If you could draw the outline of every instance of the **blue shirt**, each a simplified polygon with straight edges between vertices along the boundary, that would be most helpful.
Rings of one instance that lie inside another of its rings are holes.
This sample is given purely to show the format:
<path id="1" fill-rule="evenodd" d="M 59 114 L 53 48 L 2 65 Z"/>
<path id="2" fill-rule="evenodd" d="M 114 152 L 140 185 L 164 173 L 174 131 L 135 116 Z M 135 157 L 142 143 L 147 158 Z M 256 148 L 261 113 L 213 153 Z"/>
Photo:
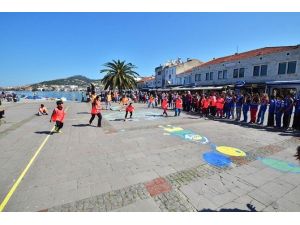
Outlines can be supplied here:
<path id="1" fill-rule="evenodd" d="M 243 96 L 239 95 L 237 98 L 236 107 L 238 108 L 242 107 L 243 102 L 244 98 Z"/>
<path id="2" fill-rule="evenodd" d="M 295 108 L 295 114 L 300 114 L 300 99 L 299 97 L 296 101 Z"/>
<path id="3" fill-rule="evenodd" d="M 293 110 L 293 100 L 290 98 L 286 97 L 284 100 L 284 112 L 288 114 L 292 114 Z"/>
<path id="4" fill-rule="evenodd" d="M 276 100 L 275 99 L 271 99 L 270 102 L 269 111 L 270 113 L 274 113 L 275 112 L 275 108 Z"/>
<path id="5" fill-rule="evenodd" d="M 249 111 L 250 107 L 250 104 L 248 103 L 244 103 L 242 107 L 243 107 L 243 111 Z"/>
<path id="6" fill-rule="evenodd" d="M 275 113 L 282 113 L 282 111 L 284 108 L 284 101 L 282 100 L 276 100 L 275 107 Z"/>

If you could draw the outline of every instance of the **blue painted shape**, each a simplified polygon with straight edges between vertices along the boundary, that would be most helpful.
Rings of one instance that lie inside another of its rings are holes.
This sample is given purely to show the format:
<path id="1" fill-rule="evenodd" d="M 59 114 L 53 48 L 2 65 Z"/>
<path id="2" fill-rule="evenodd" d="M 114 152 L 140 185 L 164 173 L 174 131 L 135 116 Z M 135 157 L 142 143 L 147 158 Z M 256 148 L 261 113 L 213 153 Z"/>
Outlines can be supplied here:
<path id="1" fill-rule="evenodd" d="M 210 151 L 212 152 L 207 152 L 203 154 L 203 159 L 209 164 L 218 167 L 222 168 L 230 166 L 231 162 L 231 159 L 228 157 L 220 154 L 216 152 Z"/>

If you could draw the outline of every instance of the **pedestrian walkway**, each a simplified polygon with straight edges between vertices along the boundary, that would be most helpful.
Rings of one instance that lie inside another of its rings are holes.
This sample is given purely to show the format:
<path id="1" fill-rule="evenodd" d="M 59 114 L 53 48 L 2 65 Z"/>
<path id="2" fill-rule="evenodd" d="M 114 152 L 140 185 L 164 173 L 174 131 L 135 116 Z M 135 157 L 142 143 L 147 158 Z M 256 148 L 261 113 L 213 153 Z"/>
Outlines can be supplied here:
<path id="1" fill-rule="evenodd" d="M 162 109 L 149 109 L 143 104 L 134 104 L 136 109 L 131 120 L 124 122 L 125 111 L 118 111 L 118 104 L 113 104 L 113 110 L 103 110 L 103 123 L 101 128 L 88 125 L 90 108 L 88 103 L 67 102 L 63 105 L 68 108 L 62 135 L 49 133 L 52 127 L 47 116 L 34 116 L 40 103 L 30 103 L 10 108 L 6 113 L 7 123 L 0 127 L 0 174 L 0 198 L 2 202 L 21 173 L 48 136 L 48 138 L 33 163 L 5 206 L 4 211 L 225 211 L 300 211 L 300 165 L 293 156 L 300 141 L 295 133 L 278 131 L 270 132 L 266 130 L 209 120 L 200 119 L 198 115 L 190 115 L 183 113 L 178 117 L 161 117 Z M 49 104 L 48 109 L 54 108 L 55 103 Z M 168 115 L 173 115 L 174 111 L 169 111 Z"/>

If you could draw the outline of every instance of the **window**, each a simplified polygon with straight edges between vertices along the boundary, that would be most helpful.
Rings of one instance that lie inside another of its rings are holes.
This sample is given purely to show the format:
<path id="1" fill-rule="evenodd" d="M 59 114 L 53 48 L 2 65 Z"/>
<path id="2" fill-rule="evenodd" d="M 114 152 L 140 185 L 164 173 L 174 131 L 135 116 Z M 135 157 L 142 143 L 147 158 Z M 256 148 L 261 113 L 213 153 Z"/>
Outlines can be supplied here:
<path id="1" fill-rule="evenodd" d="M 240 79 L 242 77 L 244 77 L 244 71 L 245 69 L 244 68 L 240 68 L 239 71 L 239 75 Z"/>
<path id="2" fill-rule="evenodd" d="M 209 80 L 209 73 L 206 73 L 206 80 Z"/>
<path id="3" fill-rule="evenodd" d="M 234 69 L 233 74 L 233 78 L 238 78 L 238 69 Z"/>
<path id="4" fill-rule="evenodd" d="M 267 74 L 267 65 L 261 65 L 260 72 L 260 76 L 266 76 Z"/>
<path id="5" fill-rule="evenodd" d="M 213 80 L 213 72 L 210 72 L 210 80 Z"/>
<path id="6" fill-rule="evenodd" d="M 171 79 L 171 73 L 169 76 L 169 79 Z"/>
<path id="7" fill-rule="evenodd" d="M 292 74 L 296 72 L 296 61 L 290 61 L 292 62 L 288 62 L 287 74 Z"/>
<path id="8" fill-rule="evenodd" d="M 157 75 L 161 75 L 161 71 L 158 71 Z"/>
<path id="9" fill-rule="evenodd" d="M 218 71 L 218 79 L 222 79 L 223 77 L 222 71 Z"/>
<path id="10" fill-rule="evenodd" d="M 260 66 L 254 66 L 253 72 L 253 76 L 259 76 L 260 68 Z"/>
<path id="11" fill-rule="evenodd" d="M 285 74 L 286 72 L 286 62 L 282 63 L 279 63 L 278 72 L 278 74 Z"/>
<path id="12" fill-rule="evenodd" d="M 195 81 L 201 81 L 201 74 L 196 74 L 195 77 Z"/>
<path id="13" fill-rule="evenodd" d="M 227 70 L 223 70 L 223 79 L 227 79 Z"/>

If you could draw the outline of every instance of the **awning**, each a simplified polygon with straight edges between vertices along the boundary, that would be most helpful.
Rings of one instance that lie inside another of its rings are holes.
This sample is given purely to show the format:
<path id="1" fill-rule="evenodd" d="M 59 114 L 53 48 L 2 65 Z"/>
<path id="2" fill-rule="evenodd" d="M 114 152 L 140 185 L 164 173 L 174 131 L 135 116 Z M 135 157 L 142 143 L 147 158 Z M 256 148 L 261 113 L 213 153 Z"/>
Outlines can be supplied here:
<path id="1" fill-rule="evenodd" d="M 300 86 L 300 80 L 292 80 L 288 81 L 270 81 L 265 83 L 269 86 L 274 85 L 284 85 L 299 84 Z"/>

